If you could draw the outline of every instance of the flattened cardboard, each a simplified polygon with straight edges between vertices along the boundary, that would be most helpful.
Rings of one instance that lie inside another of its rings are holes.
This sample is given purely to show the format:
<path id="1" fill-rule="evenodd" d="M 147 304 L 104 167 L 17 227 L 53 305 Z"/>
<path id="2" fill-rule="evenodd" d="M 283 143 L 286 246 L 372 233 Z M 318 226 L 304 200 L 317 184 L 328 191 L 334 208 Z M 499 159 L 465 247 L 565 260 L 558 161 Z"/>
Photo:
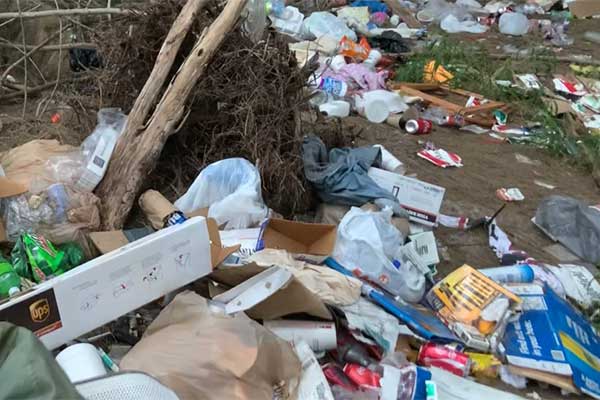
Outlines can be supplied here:
<path id="1" fill-rule="evenodd" d="M 577 0 L 569 3 L 569 10 L 572 14 L 574 16 L 578 18 L 584 18 L 592 16 L 600 15 L 600 1 L 596 0 Z"/>
<path id="2" fill-rule="evenodd" d="M 106 254 L 118 249 L 132 242 L 128 236 L 126 231 L 93 232 L 88 235 L 90 239 L 102 254 Z M 206 218 L 206 224 L 210 240 L 211 261 L 213 268 L 217 266 L 230 255 L 239 249 L 240 245 L 225 247 L 222 245 L 217 224 L 214 219 Z"/>
<path id="3" fill-rule="evenodd" d="M 391 172 L 376 168 L 370 168 L 368 174 L 379 186 L 391 192 L 397 198 L 400 205 L 408 211 L 411 221 L 417 222 L 429 226 L 436 226 L 441 206 L 445 192 L 445 188 Z"/>
<path id="4" fill-rule="evenodd" d="M 164 229 L 81 265 L 59 276 L 38 285 L 33 289 L 0 305 L 0 319 L 14 323 L 32 330 L 48 348 L 53 349 L 185 285 L 211 273 L 210 242 L 206 219 L 196 218 L 185 223 Z"/>
<path id="5" fill-rule="evenodd" d="M 580 394 L 579 390 L 575 387 L 571 378 L 559 375 L 533 369 L 509 365 L 507 367 L 510 373 L 549 384 L 573 393 Z"/>
<path id="6" fill-rule="evenodd" d="M 261 234 L 257 246 L 257 250 L 269 248 L 285 250 L 291 253 L 300 254 L 306 254 L 322 256 L 327 256 L 332 253 L 336 242 L 337 229 L 335 225 L 307 223 L 271 218 L 264 223 L 261 230 Z"/>
<path id="7" fill-rule="evenodd" d="M 330 320 L 332 318 L 329 311 L 323 302 L 296 279 L 292 278 L 283 288 L 277 291 L 272 295 L 245 312 L 252 318 L 257 319 L 268 320 L 280 318 L 287 315 L 301 313 L 305 313 L 316 317 Z M 267 268 L 261 267 L 254 263 L 250 263 L 240 267 L 220 268 L 213 271 L 210 278 L 219 283 L 232 287 L 236 286 L 242 283 L 264 271 Z"/>

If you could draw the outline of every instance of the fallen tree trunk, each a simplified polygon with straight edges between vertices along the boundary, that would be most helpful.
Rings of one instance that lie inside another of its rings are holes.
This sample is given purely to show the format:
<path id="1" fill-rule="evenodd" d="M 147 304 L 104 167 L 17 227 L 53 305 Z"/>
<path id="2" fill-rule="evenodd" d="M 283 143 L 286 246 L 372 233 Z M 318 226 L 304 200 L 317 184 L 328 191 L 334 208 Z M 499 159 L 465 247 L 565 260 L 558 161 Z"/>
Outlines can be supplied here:
<path id="1" fill-rule="evenodd" d="M 229 0 L 222 12 L 198 40 L 167 88 L 144 129 L 145 114 L 149 111 L 155 97 L 162 86 L 164 79 L 154 79 L 153 75 L 159 76 L 168 73 L 169 68 L 165 70 L 160 53 L 151 75 L 139 96 L 130 115 L 125 131 L 118 141 L 106 174 L 96 192 L 102 200 L 102 210 L 103 228 L 108 230 L 121 228 L 141 188 L 144 179 L 153 169 L 168 137 L 174 133 L 181 122 L 186 104 L 189 96 L 213 55 L 227 34 L 235 24 L 246 0 Z M 169 41 L 170 32 L 161 50 L 166 52 L 171 45 Z M 175 23 L 172 30 L 177 28 Z"/>

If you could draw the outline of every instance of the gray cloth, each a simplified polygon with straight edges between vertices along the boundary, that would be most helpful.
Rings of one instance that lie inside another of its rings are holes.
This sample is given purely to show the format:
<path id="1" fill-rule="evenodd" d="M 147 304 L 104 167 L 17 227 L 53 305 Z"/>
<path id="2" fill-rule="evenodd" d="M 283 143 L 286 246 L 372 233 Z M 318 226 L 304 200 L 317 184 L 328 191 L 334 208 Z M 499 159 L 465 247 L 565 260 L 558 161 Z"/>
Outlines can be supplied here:
<path id="1" fill-rule="evenodd" d="M 52 355 L 32 332 L 24 328 L 5 322 L 0 322 L 0 373 L 2 380 L 0 387 L 0 399 L 27 399 L 38 400 L 51 399 L 78 400 L 82 398 Z"/>
<path id="2" fill-rule="evenodd" d="M 550 196 L 541 201 L 534 219 L 537 225 L 583 260 L 596 264 L 600 264 L 600 210 L 593 208 L 574 198 L 562 196 Z"/>
<path id="3" fill-rule="evenodd" d="M 370 146 L 353 149 L 332 149 L 328 154 L 325 146 L 319 137 L 310 136 L 304 139 L 303 148 L 303 158 L 305 175 L 308 181 L 312 183 L 322 201 L 327 203 L 351 206 L 361 206 L 368 202 L 375 202 L 392 206 L 395 213 L 401 212 L 398 202 L 392 193 L 380 187 L 366 174 L 371 166 L 379 167 L 381 163 L 381 152 L 379 148 Z"/>

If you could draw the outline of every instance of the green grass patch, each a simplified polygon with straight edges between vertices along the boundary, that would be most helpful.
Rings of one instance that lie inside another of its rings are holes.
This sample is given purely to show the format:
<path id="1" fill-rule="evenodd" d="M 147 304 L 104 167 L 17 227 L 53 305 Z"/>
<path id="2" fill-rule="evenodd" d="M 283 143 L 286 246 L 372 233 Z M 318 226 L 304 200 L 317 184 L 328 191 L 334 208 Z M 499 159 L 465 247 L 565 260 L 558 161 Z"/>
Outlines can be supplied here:
<path id="1" fill-rule="evenodd" d="M 467 44 L 444 38 L 427 45 L 396 70 L 395 80 L 401 82 L 423 83 L 423 72 L 425 64 L 432 60 L 454 74 L 454 78 L 449 82 L 449 86 L 478 93 L 489 99 L 504 102 L 511 105 L 511 111 L 509 115 L 509 123 L 526 124 L 537 124 L 531 143 L 545 148 L 554 155 L 568 157 L 573 161 L 588 167 L 600 167 L 600 137 L 587 134 L 574 135 L 575 125 L 567 119 L 556 118 L 543 100 L 542 92 L 498 85 L 497 80 L 513 81 L 515 74 L 535 73 L 541 81 L 550 81 L 557 65 L 551 52 L 544 49 L 531 51 L 527 59 L 518 60 L 512 59 L 499 59 L 493 56 L 484 48 L 476 44 Z"/>

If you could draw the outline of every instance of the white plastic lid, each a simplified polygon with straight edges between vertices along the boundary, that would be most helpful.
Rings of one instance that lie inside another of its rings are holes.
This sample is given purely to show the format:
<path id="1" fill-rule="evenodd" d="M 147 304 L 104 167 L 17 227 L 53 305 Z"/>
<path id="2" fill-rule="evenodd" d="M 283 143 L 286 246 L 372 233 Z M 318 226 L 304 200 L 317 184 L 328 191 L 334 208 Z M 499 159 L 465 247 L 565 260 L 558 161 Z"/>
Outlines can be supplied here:
<path id="1" fill-rule="evenodd" d="M 16 287 L 11 287 L 8 292 L 9 296 L 11 296 L 15 295 L 15 294 L 20 292 L 20 288 Z"/>

